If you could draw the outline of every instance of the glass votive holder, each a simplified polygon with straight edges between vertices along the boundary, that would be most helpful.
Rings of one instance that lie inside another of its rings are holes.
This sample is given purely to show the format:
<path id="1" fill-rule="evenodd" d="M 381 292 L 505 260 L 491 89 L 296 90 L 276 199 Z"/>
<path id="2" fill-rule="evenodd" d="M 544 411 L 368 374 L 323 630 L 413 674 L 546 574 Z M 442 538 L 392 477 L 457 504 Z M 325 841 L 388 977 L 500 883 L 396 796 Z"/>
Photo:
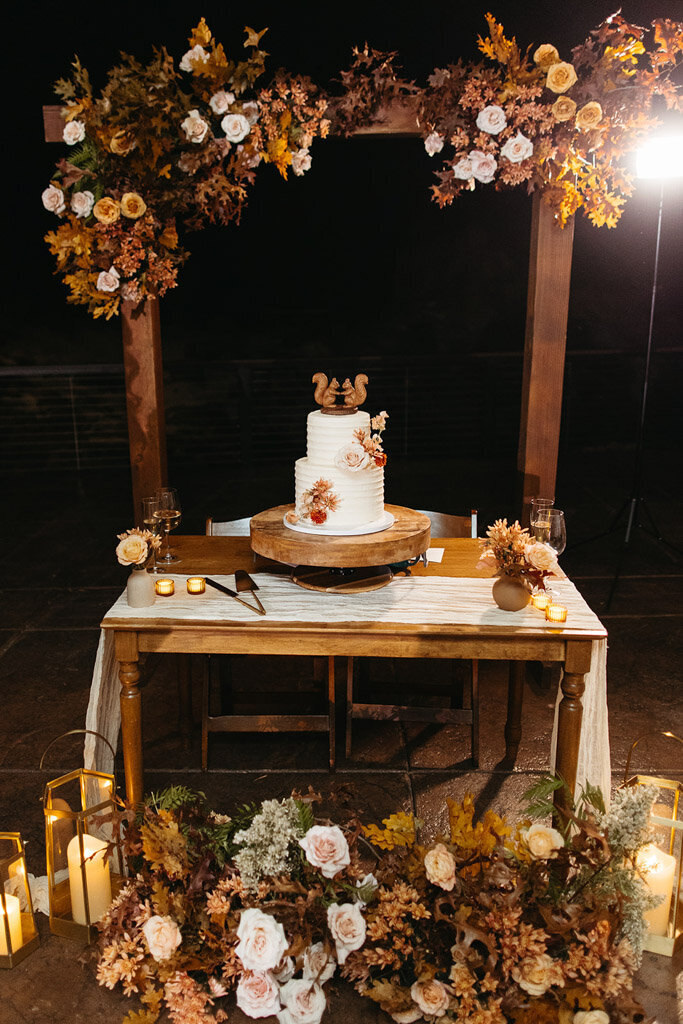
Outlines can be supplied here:
<path id="1" fill-rule="evenodd" d="M 190 594 L 201 594 L 205 592 L 206 586 L 205 578 L 200 576 L 187 577 L 187 592 Z"/>
<path id="2" fill-rule="evenodd" d="M 155 580 L 155 591 L 158 596 L 169 596 L 173 594 L 175 589 L 173 580 L 168 578 L 163 577 Z"/>
<path id="3" fill-rule="evenodd" d="M 558 604 L 550 603 L 546 605 L 545 614 L 546 620 L 550 622 L 562 623 L 566 621 L 567 617 L 567 608 Z"/>
<path id="4" fill-rule="evenodd" d="M 544 591 L 540 591 L 533 594 L 531 598 L 532 605 L 543 612 L 551 602 L 549 595 Z"/>

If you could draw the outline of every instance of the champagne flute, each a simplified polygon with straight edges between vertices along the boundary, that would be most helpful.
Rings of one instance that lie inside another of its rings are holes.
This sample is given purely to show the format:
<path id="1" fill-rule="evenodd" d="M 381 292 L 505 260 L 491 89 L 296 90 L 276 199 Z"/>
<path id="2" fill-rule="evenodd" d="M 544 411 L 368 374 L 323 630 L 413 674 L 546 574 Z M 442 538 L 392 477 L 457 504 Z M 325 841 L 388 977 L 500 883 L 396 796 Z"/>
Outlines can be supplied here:
<path id="1" fill-rule="evenodd" d="M 179 526 L 181 519 L 181 507 L 176 489 L 167 488 L 158 490 L 156 496 L 159 502 L 159 507 L 153 514 L 154 518 L 159 522 L 164 531 L 164 544 L 162 548 L 163 553 L 157 556 L 156 562 L 164 567 L 180 561 L 171 550 L 169 536 L 171 530 Z"/>
<path id="2" fill-rule="evenodd" d="M 160 499 L 156 496 L 142 498 L 142 517 L 143 525 L 149 530 L 156 535 L 160 534 L 162 527 L 160 519 L 154 514 L 160 510 Z M 148 569 L 149 573 L 159 573 L 164 571 L 156 565 L 156 550 L 150 544 L 151 550 L 151 558 L 150 565 Z"/>
<path id="3" fill-rule="evenodd" d="M 544 543 L 548 543 L 549 531 L 549 521 L 548 512 L 552 507 L 554 503 L 554 498 L 534 498 L 531 503 L 530 518 L 530 525 L 532 534 L 536 540 Z"/>

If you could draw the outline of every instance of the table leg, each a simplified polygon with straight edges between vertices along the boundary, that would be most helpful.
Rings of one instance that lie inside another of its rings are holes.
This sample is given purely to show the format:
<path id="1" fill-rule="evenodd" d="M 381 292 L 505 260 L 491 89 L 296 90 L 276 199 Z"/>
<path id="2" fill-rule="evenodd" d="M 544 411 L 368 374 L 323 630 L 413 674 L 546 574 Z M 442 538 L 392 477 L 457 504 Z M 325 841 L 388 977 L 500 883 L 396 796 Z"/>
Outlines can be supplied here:
<path id="1" fill-rule="evenodd" d="M 335 660 L 334 656 L 328 656 L 328 704 L 329 726 L 329 763 L 330 769 L 335 769 L 336 751 L 336 711 L 335 688 Z"/>
<path id="2" fill-rule="evenodd" d="M 583 707 L 581 699 L 585 688 L 584 676 L 590 670 L 591 654 L 591 642 L 567 643 L 565 669 L 561 684 L 562 698 L 559 705 L 556 762 L 556 772 L 564 779 L 572 796 L 575 792 Z M 568 804 L 567 793 L 559 789 L 555 795 L 555 805 L 561 810 Z"/>
<path id="3" fill-rule="evenodd" d="M 116 655 L 119 662 L 119 677 L 121 684 L 121 692 L 120 696 L 122 744 L 126 785 L 126 798 L 129 803 L 136 804 L 142 802 L 143 792 L 142 742 L 141 713 L 141 697 L 138 685 L 140 677 L 138 661 L 137 635 L 133 633 L 117 633 L 116 638 Z"/>
<path id="4" fill-rule="evenodd" d="M 521 720 L 522 716 L 523 694 L 526 669 L 526 661 L 510 661 L 509 667 L 507 719 L 504 732 L 506 747 L 504 763 L 511 768 L 515 762 L 522 733 Z"/>

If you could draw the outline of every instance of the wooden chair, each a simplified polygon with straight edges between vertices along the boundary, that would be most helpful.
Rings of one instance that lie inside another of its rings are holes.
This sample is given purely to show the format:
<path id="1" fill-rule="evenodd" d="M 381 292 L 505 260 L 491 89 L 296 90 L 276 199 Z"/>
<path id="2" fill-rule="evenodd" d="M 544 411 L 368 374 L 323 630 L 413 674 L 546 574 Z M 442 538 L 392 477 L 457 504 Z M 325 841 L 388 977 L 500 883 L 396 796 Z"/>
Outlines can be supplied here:
<path id="1" fill-rule="evenodd" d="M 217 677 L 218 660 L 215 656 L 207 655 L 204 660 L 204 669 L 202 699 L 202 770 L 206 772 L 208 765 L 208 738 L 210 732 L 329 732 L 329 764 L 332 769 L 335 765 L 335 657 L 314 659 L 314 686 L 310 691 L 320 693 L 324 680 L 324 662 L 327 661 L 327 713 L 315 714 L 280 713 L 238 714 L 211 714 L 212 691 L 220 690 L 220 681 Z M 249 535 L 249 518 L 215 523 L 212 517 L 206 517 L 206 532 L 207 536 L 240 536 Z M 238 656 L 232 655 L 222 658 L 221 662 L 225 667 L 224 675 L 227 686 L 232 687 L 232 663 Z M 260 693 L 257 700 L 266 702 L 274 700 L 275 694 Z"/>
<path id="2" fill-rule="evenodd" d="M 364 703 L 354 699 L 354 658 L 350 656 L 347 660 L 346 722 L 345 750 L 347 758 L 351 755 L 353 719 L 364 719 L 425 722 L 435 724 L 466 724 L 470 725 L 471 747 L 471 758 L 474 768 L 479 766 L 479 710 L 478 661 L 474 660 L 470 663 L 471 669 L 468 675 L 469 707 L 463 707 L 463 688 L 455 675 L 456 662 L 451 663 L 454 670 L 451 682 L 451 707 L 423 707 L 388 703 Z M 469 516 L 458 516 L 422 510 L 430 518 L 432 525 L 431 538 L 477 537 L 477 511 L 473 509 Z M 383 689 L 391 684 L 383 683 Z"/>

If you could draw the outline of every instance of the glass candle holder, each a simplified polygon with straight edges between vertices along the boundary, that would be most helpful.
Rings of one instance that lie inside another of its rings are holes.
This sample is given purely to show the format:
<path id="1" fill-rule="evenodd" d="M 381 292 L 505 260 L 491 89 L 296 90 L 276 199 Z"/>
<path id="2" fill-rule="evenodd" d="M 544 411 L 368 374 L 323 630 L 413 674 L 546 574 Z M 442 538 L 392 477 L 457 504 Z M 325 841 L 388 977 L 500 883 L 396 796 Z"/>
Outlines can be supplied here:
<path id="1" fill-rule="evenodd" d="M 550 603 L 546 605 L 545 614 L 546 620 L 550 622 L 562 623 L 566 621 L 567 617 L 567 608 L 561 605 Z"/>
<path id="2" fill-rule="evenodd" d="M 187 577 L 187 592 L 190 594 L 201 594 L 205 592 L 206 586 L 205 578 L 200 576 Z"/>
<path id="3" fill-rule="evenodd" d="M 544 591 L 540 591 L 532 595 L 531 602 L 537 609 L 544 611 L 550 603 L 550 596 Z"/>
<path id="4" fill-rule="evenodd" d="M 169 596 L 173 594 L 175 589 L 174 582 L 172 579 L 166 578 L 160 578 L 155 581 L 155 591 L 158 596 Z"/>

